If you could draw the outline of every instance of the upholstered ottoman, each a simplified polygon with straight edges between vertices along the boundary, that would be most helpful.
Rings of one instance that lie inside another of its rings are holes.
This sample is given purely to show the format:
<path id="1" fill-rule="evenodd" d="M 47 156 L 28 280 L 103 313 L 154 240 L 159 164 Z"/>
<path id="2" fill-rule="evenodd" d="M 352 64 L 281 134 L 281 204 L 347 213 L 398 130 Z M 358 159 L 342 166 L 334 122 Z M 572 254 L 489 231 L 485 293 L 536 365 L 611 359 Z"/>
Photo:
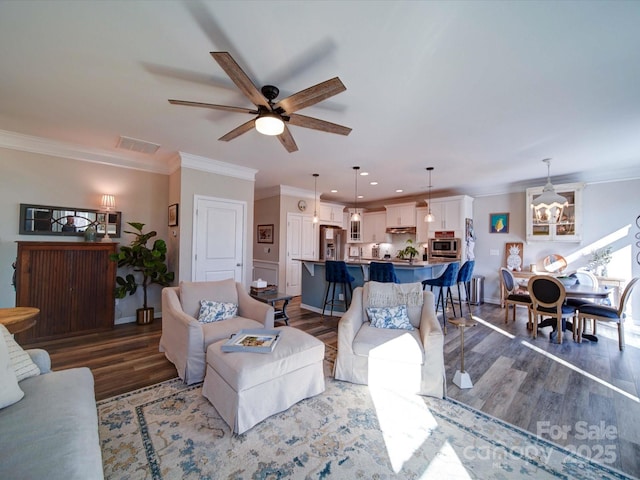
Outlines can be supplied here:
<path id="1" fill-rule="evenodd" d="M 203 387 L 203 393 L 234 432 L 241 434 L 269 416 L 286 410 L 300 400 L 322 393 L 325 389 L 324 375 L 323 371 L 324 343 L 312 336 L 293 327 L 284 326 L 276 328 L 282 332 L 279 340 L 272 353 L 232 352 L 222 352 L 221 347 L 224 341 L 220 341 L 210 345 L 206 353 L 206 372 Z"/>

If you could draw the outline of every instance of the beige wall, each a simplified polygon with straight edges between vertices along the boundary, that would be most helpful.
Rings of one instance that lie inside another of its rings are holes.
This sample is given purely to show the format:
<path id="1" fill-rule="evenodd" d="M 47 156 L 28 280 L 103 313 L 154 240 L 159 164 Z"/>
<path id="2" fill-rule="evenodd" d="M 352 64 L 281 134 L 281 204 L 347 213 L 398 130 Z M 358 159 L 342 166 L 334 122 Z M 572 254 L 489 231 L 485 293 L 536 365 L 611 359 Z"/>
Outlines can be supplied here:
<path id="1" fill-rule="evenodd" d="M 280 216 L 280 196 L 275 196 L 255 201 L 255 219 L 253 227 L 254 236 L 253 251 L 253 259 L 258 260 L 274 262 L 278 262 L 280 257 L 279 252 L 280 245 L 286 241 L 286 229 L 284 238 L 280 234 L 281 221 Z M 274 244 L 269 244 L 257 243 L 257 225 L 261 224 L 274 224 Z"/>
<path id="2" fill-rule="evenodd" d="M 168 195 L 168 177 L 164 175 L 39 154 L 0 148 L 0 203 L 2 207 L 0 211 L 0 297 L 0 308 L 15 306 L 15 291 L 11 284 L 13 272 L 11 265 L 16 256 L 16 241 L 59 241 L 61 237 L 24 235 L 18 235 L 19 204 L 24 203 L 99 209 L 100 196 L 106 192 L 116 196 L 116 209 L 122 212 L 122 230 L 128 229 L 126 222 L 145 222 L 145 231 L 156 230 L 159 238 L 168 239 L 167 215 Z M 143 301 L 137 295 L 118 301 L 116 308 L 116 318 L 132 316 Z M 150 288 L 150 304 L 159 309 L 160 288 Z M 124 233 L 121 238 L 113 240 L 119 243 L 129 243 L 131 236 Z M 82 237 L 72 237 L 80 242 Z"/>

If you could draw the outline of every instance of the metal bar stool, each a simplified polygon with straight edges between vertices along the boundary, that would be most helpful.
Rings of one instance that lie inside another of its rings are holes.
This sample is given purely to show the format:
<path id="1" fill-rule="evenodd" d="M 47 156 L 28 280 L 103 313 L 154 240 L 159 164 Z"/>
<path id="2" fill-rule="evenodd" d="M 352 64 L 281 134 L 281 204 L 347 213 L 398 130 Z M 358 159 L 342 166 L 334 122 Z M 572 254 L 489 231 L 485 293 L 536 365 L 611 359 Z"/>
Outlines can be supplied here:
<path id="1" fill-rule="evenodd" d="M 458 295 L 459 305 L 461 314 L 462 316 L 462 299 L 461 295 L 460 284 L 463 284 L 465 292 L 466 298 L 466 302 L 471 315 L 470 292 L 470 284 L 472 277 L 475 264 L 475 260 L 467 260 L 462 266 L 459 271 L 457 279 Z"/>
<path id="2" fill-rule="evenodd" d="M 325 279 L 327 283 L 325 293 L 322 314 L 324 317 L 326 306 L 330 305 L 330 316 L 332 316 L 334 306 L 339 305 L 343 305 L 346 312 L 350 304 L 347 294 L 347 286 L 349 291 L 349 297 L 352 297 L 353 291 L 351 282 L 355 280 L 348 272 L 346 262 L 342 261 L 333 261 L 327 260 L 325 263 Z M 344 300 L 336 300 L 336 285 L 340 284 Z M 331 299 L 328 298 L 330 288 L 332 290 Z"/>
<path id="3" fill-rule="evenodd" d="M 459 265 L 456 261 L 452 263 L 449 263 L 443 274 L 434 279 L 427 279 L 422 282 L 423 290 L 429 285 L 432 291 L 434 286 L 440 287 L 440 290 L 436 304 L 436 312 L 439 303 L 441 303 L 443 315 L 443 330 L 446 335 L 447 318 L 446 313 L 446 305 L 449 300 L 451 303 L 454 317 L 456 317 L 455 308 L 455 304 L 451 292 L 451 287 L 456 284 L 458 276 Z M 444 291 L 446 287 L 446 294 Z"/>

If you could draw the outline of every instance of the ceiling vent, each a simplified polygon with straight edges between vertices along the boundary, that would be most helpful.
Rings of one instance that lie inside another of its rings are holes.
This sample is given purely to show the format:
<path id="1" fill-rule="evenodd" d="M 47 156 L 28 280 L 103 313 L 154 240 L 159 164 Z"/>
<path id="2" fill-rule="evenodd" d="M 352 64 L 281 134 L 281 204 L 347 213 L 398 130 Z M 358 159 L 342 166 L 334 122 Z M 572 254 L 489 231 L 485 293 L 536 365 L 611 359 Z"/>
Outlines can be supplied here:
<path id="1" fill-rule="evenodd" d="M 121 136 L 117 144 L 117 148 L 136 152 L 151 155 L 155 154 L 160 147 L 160 145 L 128 137 Z"/>

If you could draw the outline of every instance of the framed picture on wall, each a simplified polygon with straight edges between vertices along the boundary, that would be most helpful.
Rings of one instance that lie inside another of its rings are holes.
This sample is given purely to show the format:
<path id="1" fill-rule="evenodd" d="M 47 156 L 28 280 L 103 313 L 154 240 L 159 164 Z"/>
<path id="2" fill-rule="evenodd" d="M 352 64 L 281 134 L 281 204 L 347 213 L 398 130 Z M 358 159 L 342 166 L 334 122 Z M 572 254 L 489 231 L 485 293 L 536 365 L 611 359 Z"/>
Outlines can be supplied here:
<path id="1" fill-rule="evenodd" d="M 490 213 L 490 233 L 509 233 L 509 213 Z"/>
<path id="2" fill-rule="evenodd" d="M 168 226 L 178 226 L 178 203 L 171 205 L 168 208 Z"/>
<path id="3" fill-rule="evenodd" d="M 257 243 L 264 243 L 273 244 L 273 238 L 274 224 L 267 224 L 263 225 L 257 225 Z"/>

